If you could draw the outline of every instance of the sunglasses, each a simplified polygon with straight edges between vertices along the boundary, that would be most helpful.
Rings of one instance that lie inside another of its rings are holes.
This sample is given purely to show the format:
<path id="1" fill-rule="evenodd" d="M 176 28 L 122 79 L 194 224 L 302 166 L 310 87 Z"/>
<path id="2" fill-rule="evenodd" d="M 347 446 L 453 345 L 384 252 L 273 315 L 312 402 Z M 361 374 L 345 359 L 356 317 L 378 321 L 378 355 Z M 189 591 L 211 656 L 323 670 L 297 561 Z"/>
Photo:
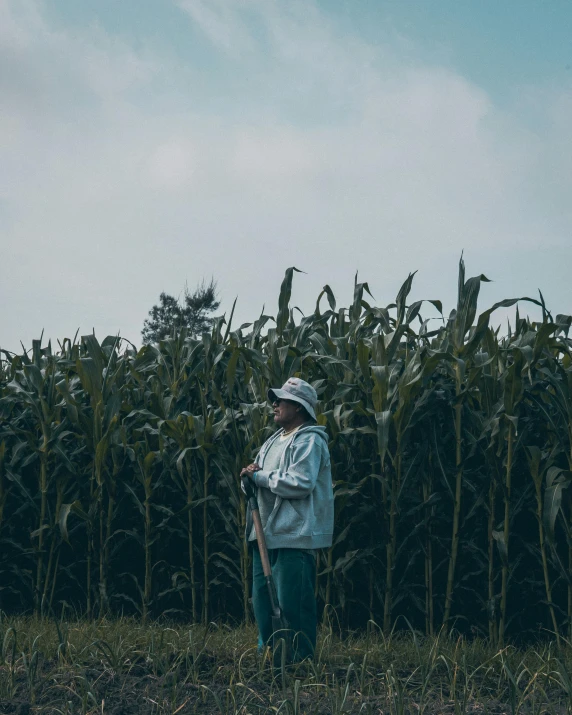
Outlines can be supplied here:
<path id="1" fill-rule="evenodd" d="M 286 404 L 297 404 L 295 401 L 289 400 L 282 398 L 277 398 L 271 403 L 273 407 L 278 406 L 283 403 Z"/>

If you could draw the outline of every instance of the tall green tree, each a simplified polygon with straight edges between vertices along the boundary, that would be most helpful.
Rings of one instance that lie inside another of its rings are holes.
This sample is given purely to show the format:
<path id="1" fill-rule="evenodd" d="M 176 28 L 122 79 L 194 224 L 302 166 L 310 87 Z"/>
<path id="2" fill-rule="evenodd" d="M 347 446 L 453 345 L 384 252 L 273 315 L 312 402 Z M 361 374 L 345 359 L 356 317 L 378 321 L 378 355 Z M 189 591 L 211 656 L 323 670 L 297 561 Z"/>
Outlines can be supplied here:
<path id="1" fill-rule="evenodd" d="M 144 344 L 156 343 L 172 334 L 186 328 L 189 335 L 195 336 L 207 331 L 211 328 L 213 320 L 211 316 L 214 311 L 218 309 L 220 302 L 217 298 L 217 284 L 212 278 L 208 284 L 202 282 L 191 294 L 186 287 L 183 301 L 163 292 L 159 296 L 159 304 L 154 305 L 149 312 L 149 316 L 144 322 L 142 336 Z"/>

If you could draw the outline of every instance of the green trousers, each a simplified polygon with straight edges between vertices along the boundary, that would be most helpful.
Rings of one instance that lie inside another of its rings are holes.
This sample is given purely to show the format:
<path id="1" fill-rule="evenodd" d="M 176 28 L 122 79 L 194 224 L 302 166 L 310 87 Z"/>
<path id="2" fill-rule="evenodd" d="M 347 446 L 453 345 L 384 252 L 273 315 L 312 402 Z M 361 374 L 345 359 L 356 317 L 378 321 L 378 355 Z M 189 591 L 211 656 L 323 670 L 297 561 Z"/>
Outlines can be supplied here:
<path id="1" fill-rule="evenodd" d="M 307 657 L 313 657 L 316 641 L 317 617 L 314 591 L 316 572 L 316 564 L 314 555 L 304 550 L 291 548 L 281 548 L 268 551 L 273 578 L 275 582 L 280 607 L 292 633 L 292 660 L 297 663 Z M 260 651 L 271 640 L 272 634 L 270 601 L 259 552 L 256 544 L 253 549 L 253 585 L 252 598 L 255 617 L 259 631 L 258 646 Z"/>

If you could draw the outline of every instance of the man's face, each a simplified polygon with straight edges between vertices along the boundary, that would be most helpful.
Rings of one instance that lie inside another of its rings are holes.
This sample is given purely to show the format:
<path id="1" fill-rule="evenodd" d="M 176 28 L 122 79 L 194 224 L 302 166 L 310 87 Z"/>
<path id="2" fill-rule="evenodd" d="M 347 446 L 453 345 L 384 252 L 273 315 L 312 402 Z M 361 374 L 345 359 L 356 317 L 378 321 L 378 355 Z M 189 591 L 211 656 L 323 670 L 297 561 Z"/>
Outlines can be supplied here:
<path id="1" fill-rule="evenodd" d="M 286 427 L 300 415 L 300 406 L 298 402 L 282 399 L 275 399 L 272 404 L 274 412 L 274 423 L 281 427 Z"/>

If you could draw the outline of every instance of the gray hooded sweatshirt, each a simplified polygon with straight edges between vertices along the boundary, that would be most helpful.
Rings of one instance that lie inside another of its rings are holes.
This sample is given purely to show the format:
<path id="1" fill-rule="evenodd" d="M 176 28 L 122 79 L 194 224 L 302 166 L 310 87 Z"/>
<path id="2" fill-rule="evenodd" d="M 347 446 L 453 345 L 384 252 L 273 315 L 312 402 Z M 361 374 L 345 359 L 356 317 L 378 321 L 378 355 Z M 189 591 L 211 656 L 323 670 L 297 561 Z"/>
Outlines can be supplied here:
<path id="1" fill-rule="evenodd" d="M 280 429 L 263 444 L 257 459 L 262 468 L 255 475 L 255 483 L 259 492 L 267 488 L 275 497 L 274 505 L 263 524 L 268 549 L 284 548 L 315 549 L 329 547 L 332 543 L 334 515 L 334 504 L 330 457 L 325 427 L 311 424 L 300 428 L 284 448 L 278 469 L 264 470 L 264 457 L 273 442 L 284 432 Z M 252 518 L 249 510 L 247 516 L 246 535 L 252 535 Z"/>

